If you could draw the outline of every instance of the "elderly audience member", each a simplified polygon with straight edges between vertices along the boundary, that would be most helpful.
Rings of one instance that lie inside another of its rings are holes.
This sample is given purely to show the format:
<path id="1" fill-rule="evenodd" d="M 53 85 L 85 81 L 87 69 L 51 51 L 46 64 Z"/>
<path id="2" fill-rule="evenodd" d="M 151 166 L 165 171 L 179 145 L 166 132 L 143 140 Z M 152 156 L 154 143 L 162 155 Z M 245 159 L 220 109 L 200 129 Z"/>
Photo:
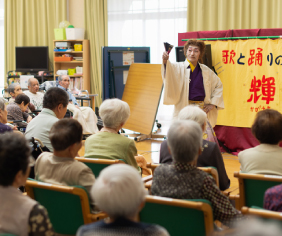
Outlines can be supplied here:
<path id="1" fill-rule="evenodd" d="M 205 167 L 212 166 L 216 168 L 218 172 L 220 189 L 225 191 L 230 185 L 230 181 L 227 175 L 224 164 L 222 156 L 218 146 L 216 143 L 205 140 L 203 140 L 202 152 L 199 156 L 197 160 L 197 167 Z M 207 124 L 207 116 L 205 112 L 197 106 L 189 105 L 181 110 L 178 116 L 178 120 L 193 120 L 197 122 L 201 127 L 204 132 Z M 167 139 L 161 144 L 160 153 L 160 163 L 164 163 L 171 164 L 172 160 L 172 157 L 168 150 Z"/>
<path id="2" fill-rule="evenodd" d="M 60 88 L 53 87 L 48 90 L 44 95 L 43 102 L 43 109 L 38 116 L 35 117 L 28 125 L 26 129 L 25 136 L 29 141 L 32 137 L 40 139 L 45 146 L 51 151 L 54 151 L 49 138 L 49 134 L 50 130 L 54 123 L 61 119 L 65 116 L 67 110 L 68 98 L 68 94 Z"/>
<path id="3" fill-rule="evenodd" d="M 42 110 L 43 106 L 43 98 L 44 94 L 40 92 L 39 91 L 39 83 L 37 79 L 35 78 L 30 78 L 28 81 L 28 91 L 24 91 L 24 92 L 30 99 L 30 101 L 34 106 L 36 110 Z"/>
<path id="4" fill-rule="evenodd" d="M 10 132 L 12 133 L 0 134 L 0 193 L 0 223 L 0 234 L 11 234 L 21 236 L 29 235 L 30 236 L 52 236 L 54 233 L 47 212 L 44 207 L 40 205 L 34 200 L 22 194 L 18 189 L 19 187 L 24 185 L 29 174 L 30 168 L 29 158 L 31 153 L 31 151 L 25 138 L 21 134 Z"/>
<path id="5" fill-rule="evenodd" d="M 104 126 L 101 131 L 88 137 L 85 142 L 85 157 L 91 158 L 114 159 L 122 159 L 128 164 L 134 167 L 141 173 L 141 170 L 136 161 L 135 156 L 137 156 L 137 150 L 134 141 L 126 137 L 120 135 L 118 132 L 123 126 L 129 117 L 130 113 L 129 105 L 125 102 L 118 99 L 107 99 L 102 103 L 100 107 L 99 112 L 104 124 Z"/>
<path id="6" fill-rule="evenodd" d="M 194 121 L 188 120 L 181 120 L 172 124 L 168 132 L 168 146 L 173 158 L 173 163 L 169 165 L 164 164 L 157 167 L 154 173 L 151 191 L 153 195 L 181 199 L 205 199 L 210 201 L 213 209 L 214 220 L 218 220 L 227 225 L 230 225 L 232 221 L 241 216 L 240 212 L 233 207 L 226 196 L 224 196 L 216 185 L 215 180 L 208 174 L 196 168 L 197 158 L 201 154 L 202 140 L 202 129 L 199 124 Z"/>
<path id="7" fill-rule="evenodd" d="M 10 102 L 14 102 L 15 97 L 18 95 L 23 93 L 22 89 L 21 88 L 20 84 L 16 83 L 11 83 L 13 84 L 10 84 L 8 88 L 8 92 L 11 96 L 10 100 L 8 101 Z"/>
<path id="8" fill-rule="evenodd" d="M 97 117 L 94 111 L 89 107 L 79 107 L 76 99 L 68 88 L 70 83 L 70 79 L 68 75 L 61 75 L 57 78 L 59 83 L 58 88 L 60 88 L 67 92 L 71 101 L 68 106 L 68 108 L 72 113 L 73 111 L 73 118 L 79 121 L 81 124 L 83 128 L 83 133 L 86 134 L 93 134 L 98 132 L 97 123 Z"/>
<path id="9" fill-rule="evenodd" d="M 13 83 L 11 84 L 10 84 L 8 88 L 8 92 L 11 96 L 11 98 L 9 100 L 9 104 L 12 104 L 15 100 L 15 99 L 18 95 L 23 93 L 23 92 L 19 83 Z M 35 106 L 34 108 L 33 104 L 29 103 L 29 105 L 26 111 L 24 112 L 29 113 L 34 110 L 35 110 Z"/>
<path id="10" fill-rule="evenodd" d="M 53 153 L 48 152 L 44 152 L 37 158 L 35 166 L 35 179 L 45 182 L 55 184 L 60 184 L 64 185 L 69 186 L 79 185 L 85 187 L 89 193 L 95 179 L 94 175 L 90 168 L 85 165 L 85 164 L 74 159 L 77 156 L 78 152 L 82 146 L 82 127 L 79 122 L 73 119 L 64 118 L 56 122 L 53 126 L 50 131 L 49 137 L 53 148 Z"/>
<path id="11" fill-rule="evenodd" d="M 6 125 L 7 121 L 7 111 L 5 103 L 5 100 L 2 98 L 0 98 L 0 134 L 3 133 L 12 131 L 12 128 L 10 126 Z"/>
<path id="12" fill-rule="evenodd" d="M 246 173 L 259 174 L 265 174 L 282 175 L 282 149 L 279 145 L 279 142 L 282 141 L 282 114 L 275 110 L 271 109 L 267 109 L 257 113 L 255 120 L 251 128 L 253 134 L 260 143 L 261 144 L 257 146 L 240 152 L 238 156 L 241 164 L 241 171 Z"/>
<path id="13" fill-rule="evenodd" d="M 110 219 L 109 224 L 102 221 L 86 225 L 80 227 L 77 233 L 78 236 L 95 235 L 109 235 L 116 236 L 120 235 L 141 236 L 145 235 L 150 236 L 165 236 L 170 234 L 161 226 L 138 222 L 138 215 L 143 206 L 144 206 L 146 193 L 140 176 L 136 170 L 130 166 L 121 164 L 115 164 L 117 165 L 112 165 L 102 170 L 91 191 L 91 195 L 98 207 L 109 215 Z"/>
<path id="14" fill-rule="evenodd" d="M 32 117 L 30 115 L 25 112 L 30 102 L 30 100 L 28 96 L 24 94 L 20 94 L 15 98 L 14 102 L 7 105 L 7 110 L 8 114 L 7 116 L 8 120 L 13 121 L 17 120 L 18 121 L 26 121 L 28 124 L 32 119 Z M 27 125 L 26 123 L 22 122 L 18 123 L 18 125 L 22 127 L 26 127 Z"/>

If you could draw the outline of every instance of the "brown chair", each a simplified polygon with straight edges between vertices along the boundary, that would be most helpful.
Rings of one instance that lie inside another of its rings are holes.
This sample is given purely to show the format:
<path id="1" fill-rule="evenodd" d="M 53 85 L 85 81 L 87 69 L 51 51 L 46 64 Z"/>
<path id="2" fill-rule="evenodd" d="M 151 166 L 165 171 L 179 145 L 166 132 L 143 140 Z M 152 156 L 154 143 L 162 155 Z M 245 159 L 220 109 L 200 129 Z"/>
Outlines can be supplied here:
<path id="1" fill-rule="evenodd" d="M 121 159 L 119 160 L 104 159 L 92 158 L 79 157 L 75 157 L 75 159 L 81 162 L 82 162 L 88 166 L 92 171 L 96 178 L 97 177 L 98 177 L 101 171 L 108 166 L 114 164 L 125 164 L 125 161 Z"/>
<path id="2" fill-rule="evenodd" d="M 81 186 L 77 186 L 73 187 L 67 186 L 57 185 L 41 182 L 30 179 L 26 181 L 25 188 L 28 196 L 37 201 L 47 209 L 50 220 L 56 233 L 61 234 L 75 235 L 78 228 L 82 225 L 91 223 L 107 217 L 105 213 L 92 214 L 90 210 L 90 206 L 89 199 L 88 195 L 85 189 Z"/>
<path id="3" fill-rule="evenodd" d="M 211 175 L 215 180 L 217 186 L 219 187 L 219 182 L 218 173 L 216 169 L 217 168 L 211 167 L 196 167 L 199 169 Z M 161 164 L 157 164 L 147 163 L 147 168 L 151 168 L 153 175 L 155 170 L 158 166 L 163 165 Z M 147 188 L 150 193 L 151 190 L 152 180 L 147 180 L 145 184 L 145 188 Z"/>
<path id="4" fill-rule="evenodd" d="M 242 214 L 247 215 L 254 216 L 265 219 L 279 220 L 280 225 L 282 225 L 282 216 L 281 212 L 277 212 L 263 209 L 259 209 L 246 207 L 242 207 L 241 210 Z"/>
<path id="5" fill-rule="evenodd" d="M 238 178 L 239 184 L 239 198 L 240 198 L 238 207 L 236 206 L 237 209 L 241 209 L 243 206 L 252 207 L 252 206 L 263 207 L 264 195 L 265 191 L 269 188 L 282 183 L 282 176 L 273 175 L 251 174 L 246 173 L 234 172 L 234 177 Z"/>
<path id="6" fill-rule="evenodd" d="M 105 159 L 89 158 L 79 157 L 75 157 L 75 159 L 87 165 L 92 171 L 96 178 L 97 177 L 98 177 L 101 171 L 108 166 L 114 164 L 126 164 L 124 160 L 121 159 L 117 160 Z M 151 180 L 152 180 L 152 175 L 148 175 L 150 176 L 143 177 L 142 180 L 145 184 L 146 183 Z"/>

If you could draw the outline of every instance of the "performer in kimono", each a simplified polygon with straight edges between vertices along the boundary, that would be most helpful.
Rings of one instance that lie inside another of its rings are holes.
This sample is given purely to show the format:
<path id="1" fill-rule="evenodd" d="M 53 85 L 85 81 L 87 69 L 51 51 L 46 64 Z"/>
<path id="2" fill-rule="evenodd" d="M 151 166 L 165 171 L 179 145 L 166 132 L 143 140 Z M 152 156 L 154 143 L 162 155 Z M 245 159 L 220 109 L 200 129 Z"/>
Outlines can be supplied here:
<path id="1" fill-rule="evenodd" d="M 187 59 L 183 62 L 179 62 L 173 63 L 169 61 L 169 54 L 165 51 L 162 56 L 163 62 L 161 71 L 164 84 L 164 105 L 174 105 L 174 118 L 176 118 L 181 109 L 188 105 L 195 104 L 202 108 L 207 114 L 208 122 L 206 135 L 210 136 L 211 134 L 214 136 L 213 128 L 216 124 L 219 109 L 224 109 L 223 94 L 223 86 L 218 76 L 210 69 L 206 65 L 198 63 L 201 60 L 205 50 L 205 46 L 204 42 L 197 40 L 188 40 L 184 47 L 184 52 Z M 212 138 L 204 137 L 205 140 L 213 141 Z"/>
<path id="2" fill-rule="evenodd" d="M 223 87 L 219 77 L 210 69 L 206 65 L 198 63 L 201 60 L 205 50 L 205 46 L 204 42 L 197 40 L 188 40 L 184 47 L 184 52 L 187 59 L 183 62 L 173 63 L 169 61 L 169 56 L 167 52 L 163 52 L 162 76 L 164 83 L 164 105 L 175 105 L 174 114 L 176 118 L 180 110 L 189 104 L 199 104 L 207 114 L 210 123 L 214 128 L 217 118 L 217 109 L 224 109 L 223 94 Z"/>

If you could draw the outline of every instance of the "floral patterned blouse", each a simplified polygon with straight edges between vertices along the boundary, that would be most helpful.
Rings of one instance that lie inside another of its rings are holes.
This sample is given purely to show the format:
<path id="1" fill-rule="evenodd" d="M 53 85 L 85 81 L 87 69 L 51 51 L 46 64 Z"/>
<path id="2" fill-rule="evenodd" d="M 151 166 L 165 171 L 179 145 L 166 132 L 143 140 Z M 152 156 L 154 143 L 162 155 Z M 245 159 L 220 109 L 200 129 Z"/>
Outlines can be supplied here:
<path id="1" fill-rule="evenodd" d="M 38 204 L 36 204 L 33 208 L 30 213 L 29 220 L 29 230 L 28 235 L 31 236 L 53 236 L 55 235 L 52 225 L 48 216 L 47 210 L 42 206 Z"/>

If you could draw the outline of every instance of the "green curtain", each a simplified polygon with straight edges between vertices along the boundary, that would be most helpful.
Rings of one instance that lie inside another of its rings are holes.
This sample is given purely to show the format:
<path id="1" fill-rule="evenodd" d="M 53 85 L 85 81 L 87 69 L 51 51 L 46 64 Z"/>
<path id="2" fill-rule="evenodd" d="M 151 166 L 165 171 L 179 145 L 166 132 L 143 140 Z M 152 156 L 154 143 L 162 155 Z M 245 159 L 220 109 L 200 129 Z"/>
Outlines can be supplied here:
<path id="1" fill-rule="evenodd" d="M 268 28 L 282 28 L 282 13 L 281 15 L 282 4 L 281 0 L 188 0 L 187 9 L 187 31 L 223 30 L 234 29 L 245 29 Z"/>
<path id="2" fill-rule="evenodd" d="M 49 67 L 52 71 L 53 65 L 53 50 L 54 28 L 58 28 L 60 22 L 67 19 L 67 7 L 66 0 L 5 0 L 5 58 L 6 62 L 5 73 L 10 70 L 15 70 L 15 46 L 49 46 Z"/>
<path id="3" fill-rule="evenodd" d="M 107 0 L 84 0 L 84 22 L 86 34 L 86 39 L 89 39 L 90 43 L 90 71 L 91 79 L 90 77 L 91 85 L 91 94 L 98 94 L 98 96 L 95 100 L 98 108 L 102 102 L 102 51 L 101 46 L 108 46 L 108 30 L 107 7 Z"/>

